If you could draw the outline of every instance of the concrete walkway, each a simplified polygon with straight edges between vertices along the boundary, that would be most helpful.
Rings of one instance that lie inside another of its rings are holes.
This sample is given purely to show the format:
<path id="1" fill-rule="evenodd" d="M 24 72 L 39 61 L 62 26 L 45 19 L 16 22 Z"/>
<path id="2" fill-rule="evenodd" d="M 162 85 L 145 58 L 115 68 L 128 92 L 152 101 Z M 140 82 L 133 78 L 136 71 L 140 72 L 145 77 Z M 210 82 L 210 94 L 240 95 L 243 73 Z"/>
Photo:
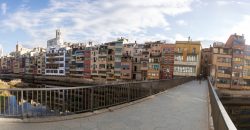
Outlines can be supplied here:
<path id="1" fill-rule="evenodd" d="M 203 81 L 200 85 L 198 81 L 192 81 L 187 83 L 171 89 L 161 94 L 143 102 L 110 112 L 108 112 L 93 116 L 89 117 L 71 120 L 55 122 L 47 123 L 0 123 L 0 129 L 3 130 L 208 130 L 208 120 L 207 85 L 207 81 Z"/>

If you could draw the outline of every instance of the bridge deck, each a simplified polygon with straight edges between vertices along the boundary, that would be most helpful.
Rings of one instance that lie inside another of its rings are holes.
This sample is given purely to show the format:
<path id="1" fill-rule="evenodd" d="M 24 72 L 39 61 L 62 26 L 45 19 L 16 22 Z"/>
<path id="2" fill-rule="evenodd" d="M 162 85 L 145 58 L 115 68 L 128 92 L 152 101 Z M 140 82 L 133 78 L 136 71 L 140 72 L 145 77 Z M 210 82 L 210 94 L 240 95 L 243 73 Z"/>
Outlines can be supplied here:
<path id="1" fill-rule="evenodd" d="M 192 81 L 174 88 L 168 90 L 162 94 L 161 94 L 143 102 L 110 112 L 84 118 L 77 119 L 64 121 L 45 123 L 0 123 L 1 130 L 63 130 L 208 130 L 208 113 L 207 92 L 208 94 L 207 85 L 207 81 L 203 81 L 200 85 L 198 81 Z"/>

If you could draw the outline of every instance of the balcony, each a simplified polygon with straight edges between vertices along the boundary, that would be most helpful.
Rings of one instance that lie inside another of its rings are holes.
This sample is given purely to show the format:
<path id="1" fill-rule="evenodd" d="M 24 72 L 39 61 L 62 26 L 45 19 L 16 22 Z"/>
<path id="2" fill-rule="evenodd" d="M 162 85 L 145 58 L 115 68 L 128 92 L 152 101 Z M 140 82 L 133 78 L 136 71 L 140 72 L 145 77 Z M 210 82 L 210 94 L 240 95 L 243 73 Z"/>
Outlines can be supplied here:
<path id="1" fill-rule="evenodd" d="M 182 54 L 184 52 L 182 51 L 176 51 L 173 53 L 178 54 Z"/>
<path id="2" fill-rule="evenodd" d="M 217 62 L 217 66 L 218 66 L 231 67 L 231 63 L 227 63 Z"/>
<path id="3" fill-rule="evenodd" d="M 106 57 L 107 55 L 107 53 L 101 53 L 97 55 L 100 57 Z"/>
<path id="4" fill-rule="evenodd" d="M 148 67 L 141 67 L 141 70 L 148 70 Z"/>
<path id="5" fill-rule="evenodd" d="M 217 77 L 224 78 L 230 78 L 231 77 L 230 74 L 218 73 L 217 72 Z"/>
<path id="6" fill-rule="evenodd" d="M 140 61 L 149 61 L 149 58 L 141 58 Z"/>
<path id="7" fill-rule="evenodd" d="M 115 52 L 115 55 L 122 55 L 122 52 Z"/>
<path id="8" fill-rule="evenodd" d="M 175 66 L 176 64 L 179 65 L 190 65 L 195 66 L 200 64 L 197 62 L 188 62 L 178 61 L 174 61 Z"/>
<path id="9" fill-rule="evenodd" d="M 187 55 L 194 56 L 194 55 L 198 55 L 197 52 L 188 52 Z"/>
<path id="10" fill-rule="evenodd" d="M 151 52 L 150 57 L 161 57 L 163 55 L 160 53 L 152 53 Z"/>
<path id="11" fill-rule="evenodd" d="M 70 73 L 70 76 L 79 77 L 83 77 L 85 75 L 83 74 L 74 74 Z"/>
<path id="12" fill-rule="evenodd" d="M 99 68 L 99 71 L 107 71 L 107 69 L 105 68 Z"/>
<path id="13" fill-rule="evenodd" d="M 114 72 L 114 70 L 112 68 L 111 70 L 107 70 L 108 75 L 109 74 L 113 74 Z"/>

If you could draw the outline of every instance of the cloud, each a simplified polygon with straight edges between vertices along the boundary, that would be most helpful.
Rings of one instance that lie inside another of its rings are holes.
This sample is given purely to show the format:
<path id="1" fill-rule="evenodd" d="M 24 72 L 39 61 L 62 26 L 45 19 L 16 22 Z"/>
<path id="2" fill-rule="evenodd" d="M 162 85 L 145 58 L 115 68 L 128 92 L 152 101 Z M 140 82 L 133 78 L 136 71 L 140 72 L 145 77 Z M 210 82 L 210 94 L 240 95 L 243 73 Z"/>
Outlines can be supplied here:
<path id="1" fill-rule="evenodd" d="M 150 34 L 157 37 L 156 34 L 151 34 L 146 31 L 150 28 L 162 28 L 166 31 L 170 29 L 170 25 L 165 16 L 173 16 L 185 13 L 191 11 L 191 5 L 194 0 L 135 0 L 115 0 L 117 1 L 109 0 L 84 1 L 80 0 L 71 1 L 65 0 L 51 0 L 47 8 L 36 11 L 30 11 L 29 8 L 21 8 L 9 15 L 7 19 L 0 21 L 0 27 L 7 31 L 14 31 L 18 29 L 26 31 L 32 38 L 31 45 L 41 44 L 45 45 L 46 41 L 47 40 L 54 37 L 56 28 L 61 28 L 65 39 L 68 41 L 78 41 L 89 40 L 106 41 L 109 39 L 116 38 L 122 36 L 132 36 L 139 39 L 144 39 L 137 34 L 141 34 L 146 37 Z"/>
<path id="2" fill-rule="evenodd" d="M 246 43 L 248 43 L 247 41 L 250 41 L 250 34 L 249 29 L 250 31 L 250 24 L 249 26 L 250 20 L 250 15 L 246 15 L 242 18 L 244 19 L 242 20 L 234 26 L 233 27 L 231 31 L 233 33 L 231 34 L 236 33 L 240 35 L 244 34 L 246 41 Z"/>
<path id="3" fill-rule="evenodd" d="M 242 5 L 249 5 L 249 2 L 246 0 L 219 0 L 215 2 L 217 3 L 216 4 L 220 6 L 233 5 L 237 5 L 235 4 Z"/>
<path id="4" fill-rule="evenodd" d="M 179 20 L 175 22 L 180 26 L 187 26 L 189 24 L 185 21 L 183 20 Z"/>
<path id="5" fill-rule="evenodd" d="M 7 11 L 7 4 L 6 3 L 2 3 L 1 6 L 1 10 L 3 15 L 5 15 Z"/>
<path id="6" fill-rule="evenodd" d="M 184 41 L 188 40 L 188 37 L 186 37 L 181 34 L 177 33 L 175 36 L 175 40 L 180 41 Z"/>
<path id="7" fill-rule="evenodd" d="M 221 1 L 216 1 L 216 3 L 217 5 L 222 6 L 226 5 L 230 3 L 230 1 L 219 0 Z"/>

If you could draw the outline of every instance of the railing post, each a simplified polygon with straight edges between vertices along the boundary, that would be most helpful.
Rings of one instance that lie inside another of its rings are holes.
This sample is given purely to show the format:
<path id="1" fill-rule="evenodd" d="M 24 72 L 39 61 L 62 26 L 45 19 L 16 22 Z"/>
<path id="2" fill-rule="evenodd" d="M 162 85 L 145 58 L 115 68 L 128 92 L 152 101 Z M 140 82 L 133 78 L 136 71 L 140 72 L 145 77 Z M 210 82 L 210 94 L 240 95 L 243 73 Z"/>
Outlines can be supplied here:
<path id="1" fill-rule="evenodd" d="M 150 82 L 150 87 L 149 91 L 150 97 L 153 93 L 153 84 L 154 83 Z"/>
<path id="2" fill-rule="evenodd" d="M 24 104 L 23 94 L 23 90 L 21 90 L 21 113 L 23 120 L 24 118 L 24 107 L 23 102 Z"/>
<path id="3" fill-rule="evenodd" d="M 90 100 L 91 110 L 93 113 L 94 107 L 94 89 L 95 88 L 91 87 L 91 93 L 90 97 L 91 95 Z"/>
<path id="4" fill-rule="evenodd" d="M 131 96 L 130 87 L 130 83 L 128 83 L 127 86 L 128 98 L 128 102 L 132 101 L 131 100 Z"/>

